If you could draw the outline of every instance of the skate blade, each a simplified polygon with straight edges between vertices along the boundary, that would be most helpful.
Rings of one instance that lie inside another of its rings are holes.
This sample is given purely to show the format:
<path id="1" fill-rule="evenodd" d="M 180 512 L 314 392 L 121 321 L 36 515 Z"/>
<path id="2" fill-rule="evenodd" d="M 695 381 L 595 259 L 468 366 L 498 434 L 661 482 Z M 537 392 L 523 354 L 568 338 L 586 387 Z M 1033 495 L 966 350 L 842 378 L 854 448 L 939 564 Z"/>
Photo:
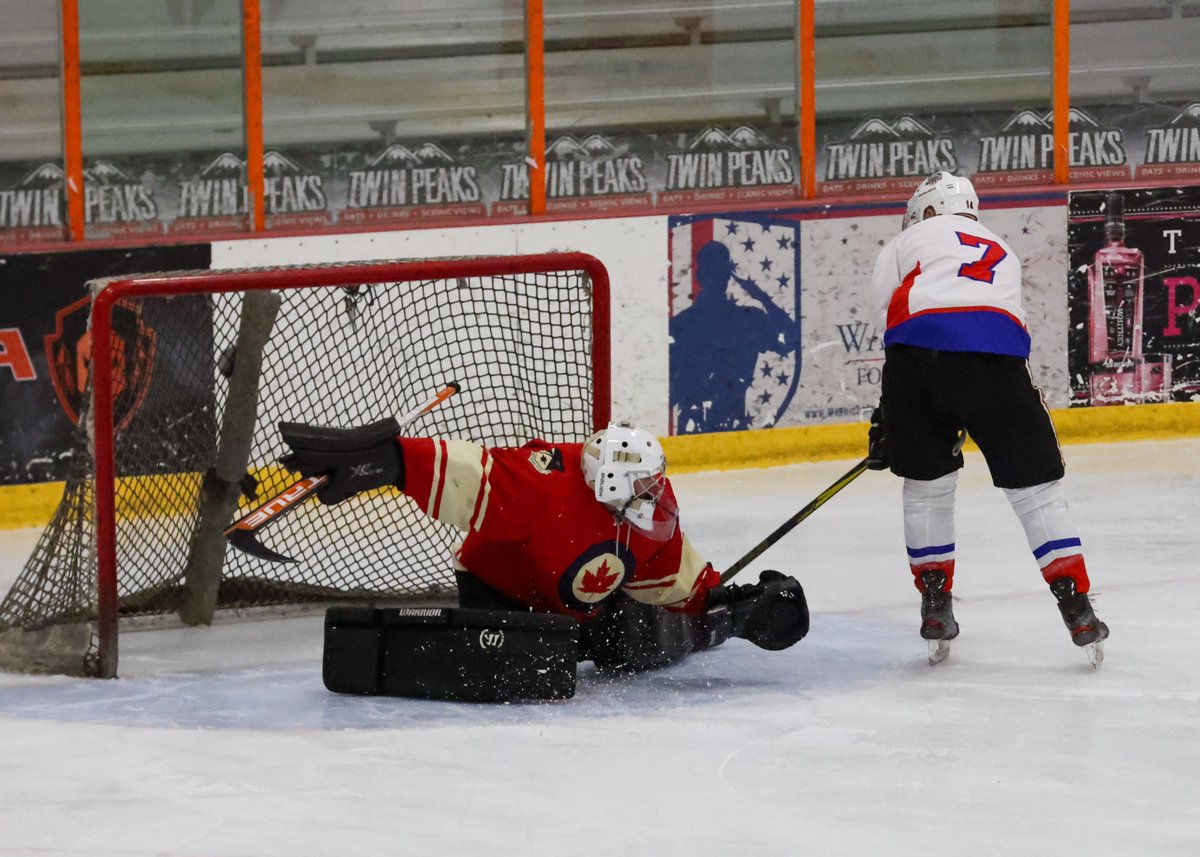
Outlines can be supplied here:
<path id="1" fill-rule="evenodd" d="M 1103 640 L 1098 640 L 1085 646 L 1084 649 L 1093 668 L 1097 670 L 1101 667 L 1104 659 L 1104 649 Z"/>
<path id="2" fill-rule="evenodd" d="M 927 640 L 928 652 L 928 661 L 930 665 L 936 665 L 942 662 L 949 656 L 951 641 L 944 639 L 939 640 Z"/>

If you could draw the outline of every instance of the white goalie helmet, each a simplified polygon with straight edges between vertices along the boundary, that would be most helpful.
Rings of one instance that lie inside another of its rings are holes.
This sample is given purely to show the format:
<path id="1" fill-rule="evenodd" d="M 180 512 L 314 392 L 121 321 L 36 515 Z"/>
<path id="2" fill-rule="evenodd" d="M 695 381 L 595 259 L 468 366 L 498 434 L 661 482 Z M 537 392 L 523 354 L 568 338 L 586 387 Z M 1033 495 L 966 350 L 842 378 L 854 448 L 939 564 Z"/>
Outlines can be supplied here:
<path id="1" fill-rule="evenodd" d="M 978 197 L 972 184 L 967 178 L 954 175 L 948 172 L 940 171 L 931 175 L 920 184 L 908 201 L 902 230 L 924 219 L 924 211 L 931 206 L 936 214 L 962 214 L 977 218 L 979 206 Z"/>
<path id="2" fill-rule="evenodd" d="M 590 436 L 583 446 L 581 464 L 586 484 L 593 490 L 595 498 L 638 529 L 655 539 L 666 540 L 674 533 L 678 512 L 673 501 L 666 494 L 666 460 L 661 444 L 650 432 L 633 426 L 629 420 L 621 420 Z"/>

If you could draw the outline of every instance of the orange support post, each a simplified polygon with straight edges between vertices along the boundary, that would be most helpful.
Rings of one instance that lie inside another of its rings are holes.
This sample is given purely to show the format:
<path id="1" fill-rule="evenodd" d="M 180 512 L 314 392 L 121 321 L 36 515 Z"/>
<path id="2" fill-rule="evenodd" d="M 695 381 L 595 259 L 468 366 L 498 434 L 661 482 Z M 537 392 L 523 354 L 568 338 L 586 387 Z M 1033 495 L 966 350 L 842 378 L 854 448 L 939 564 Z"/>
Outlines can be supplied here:
<path id="1" fill-rule="evenodd" d="M 817 189 L 816 176 L 815 74 L 814 0 L 799 0 L 797 35 L 799 76 L 798 87 L 799 144 L 802 194 L 805 198 L 815 198 Z"/>
<path id="2" fill-rule="evenodd" d="M 61 0 L 61 74 L 63 149 L 68 228 L 70 239 L 81 242 L 85 236 L 85 218 L 82 137 L 80 47 L 78 0 Z"/>
<path id="3" fill-rule="evenodd" d="M 246 174 L 247 188 L 251 205 L 251 229 L 256 232 L 265 229 L 263 114 L 261 61 L 261 23 L 260 0 L 242 0 L 243 76 L 245 146 L 246 150 Z"/>
<path id="4" fill-rule="evenodd" d="M 545 174 L 544 27 L 544 13 L 543 0 L 526 0 L 526 74 L 527 158 L 529 181 L 529 214 L 543 214 L 546 209 Z"/>
<path id="5" fill-rule="evenodd" d="M 1052 99 L 1054 156 L 1053 161 L 1053 181 L 1058 184 L 1068 184 L 1070 177 L 1069 120 L 1070 27 L 1070 0 L 1054 0 L 1053 15 L 1053 92 Z"/>

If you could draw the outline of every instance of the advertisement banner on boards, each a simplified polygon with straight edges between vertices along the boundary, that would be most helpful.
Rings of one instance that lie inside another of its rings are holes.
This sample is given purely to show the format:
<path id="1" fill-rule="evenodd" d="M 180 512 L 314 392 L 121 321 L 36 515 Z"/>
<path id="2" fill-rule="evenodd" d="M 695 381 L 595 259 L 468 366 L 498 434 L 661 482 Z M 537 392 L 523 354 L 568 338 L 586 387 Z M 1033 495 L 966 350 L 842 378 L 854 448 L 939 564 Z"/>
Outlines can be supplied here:
<path id="1" fill-rule="evenodd" d="M 83 286 L 90 279 L 133 273 L 210 267 L 211 249 L 207 244 L 166 246 L 123 250 L 95 250 L 0 256 L 0 400 L 6 405 L 0 415 L 0 484 L 63 480 L 69 467 L 72 439 L 80 416 L 90 368 L 89 298 Z M 192 432 L 211 432 L 213 375 L 210 368 L 204 377 L 183 370 L 186 361 L 173 359 L 196 349 L 212 354 L 212 326 L 205 299 L 146 302 L 144 306 L 117 305 L 113 318 L 114 335 L 119 338 L 121 359 L 116 373 L 117 419 L 127 425 L 134 419 L 159 419 L 171 429 L 160 433 L 163 446 L 157 458 L 170 468 L 170 442 Z M 164 325 L 168 316 L 174 321 L 169 332 Z"/>
<path id="2" fill-rule="evenodd" d="M 944 170 L 969 176 L 980 189 L 1051 183 L 1054 145 L 1052 112 L 1046 107 L 1011 110 L 938 113 L 904 113 L 818 123 L 817 177 L 822 194 L 869 193 L 902 193 L 933 171 Z M 1070 156 L 1069 176 L 1072 183 L 1097 183 L 1127 181 L 1133 178 L 1158 179 L 1200 175 L 1200 102 L 1074 107 L 1069 110 L 1068 145 Z"/>
<path id="3" fill-rule="evenodd" d="M 686 434 L 776 426 L 794 397 L 801 375 L 801 334 L 799 222 L 762 216 L 707 216 L 671 218 L 668 223 L 670 248 L 669 392 L 672 434 Z"/>
<path id="4" fill-rule="evenodd" d="M 1070 276 L 1069 281 L 1070 332 L 1068 345 L 1072 406 L 1200 400 L 1200 187 L 1077 192 L 1070 194 L 1069 219 Z"/>
<path id="5" fill-rule="evenodd" d="M 885 308 L 872 286 L 872 273 L 881 248 L 901 231 L 899 214 L 822 218 L 777 211 L 770 214 L 719 214 L 668 218 L 670 309 L 669 391 L 671 431 L 677 433 L 770 427 L 792 427 L 865 421 L 879 400 L 884 359 Z M 1062 205 L 985 209 L 980 218 L 1006 240 L 1023 263 L 1023 300 L 1033 341 L 1029 368 L 1052 408 L 1067 405 L 1067 307 L 1062 285 L 1067 276 L 1067 259 L 1061 248 L 1064 209 Z"/>
<path id="6" fill-rule="evenodd" d="M 12 162 L 0 164 L 0 244 L 32 243 L 65 240 L 66 206 L 63 169 L 57 162 Z"/>

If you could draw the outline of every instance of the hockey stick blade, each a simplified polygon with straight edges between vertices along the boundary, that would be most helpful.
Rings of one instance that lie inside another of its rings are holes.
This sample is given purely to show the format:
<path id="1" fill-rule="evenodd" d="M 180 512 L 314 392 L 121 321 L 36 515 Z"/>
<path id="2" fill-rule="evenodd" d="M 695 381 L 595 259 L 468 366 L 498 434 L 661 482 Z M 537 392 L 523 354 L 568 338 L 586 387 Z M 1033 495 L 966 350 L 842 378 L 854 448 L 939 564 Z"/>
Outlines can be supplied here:
<path id="1" fill-rule="evenodd" d="M 281 563 L 297 563 L 296 559 L 277 552 L 269 548 L 257 541 L 254 531 L 246 530 L 238 530 L 226 536 L 227 542 L 233 547 L 251 556 L 272 562 Z"/>
<path id="2" fill-rule="evenodd" d="M 295 563 L 295 559 L 271 550 L 257 541 L 257 533 L 274 521 L 282 517 L 319 489 L 328 481 L 328 477 L 322 475 L 298 480 L 227 528 L 224 532 L 227 542 L 234 547 L 253 556 L 274 562 Z"/>

